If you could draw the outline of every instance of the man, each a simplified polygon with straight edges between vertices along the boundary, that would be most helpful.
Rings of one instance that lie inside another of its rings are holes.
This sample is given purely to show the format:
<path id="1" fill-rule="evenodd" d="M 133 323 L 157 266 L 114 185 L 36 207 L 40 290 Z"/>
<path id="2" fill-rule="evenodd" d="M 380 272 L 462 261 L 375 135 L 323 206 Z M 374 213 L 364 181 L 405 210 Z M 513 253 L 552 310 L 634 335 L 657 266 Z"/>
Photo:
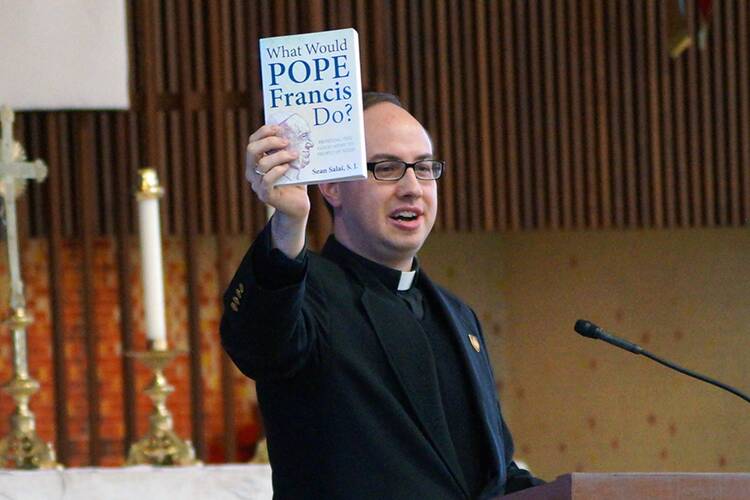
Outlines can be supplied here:
<path id="1" fill-rule="evenodd" d="M 437 180 L 442 175 L 443 163 L 434 159 L 430 136 L 391 94 L 365 93 L 364 118 L 369 176 L 368 180 L 323 184 L 318 187 L 332 210 L 334 230 L 320 257 L 303 249 L 310 204 L 305 186 L 272 187 L 296 158 L 274 126 L 263 126 L 249 137 L 246 174 L 258 198 L 277 209 L 274 216 L 247 253 L 227 291 L 221 329 L 223 346 L 243 373 L 255 380 L 269 447 L 275 495 L 279 498 L 338 498 L 429 499 L 486 498 L 539 483 L 512 462 L 512 439 L 503 421 L 495 393 L 494 378 L 478 321 L 469 307 L 431 281 L 418 267 L 415 257 L 434 225 L 437 209 Z"/>

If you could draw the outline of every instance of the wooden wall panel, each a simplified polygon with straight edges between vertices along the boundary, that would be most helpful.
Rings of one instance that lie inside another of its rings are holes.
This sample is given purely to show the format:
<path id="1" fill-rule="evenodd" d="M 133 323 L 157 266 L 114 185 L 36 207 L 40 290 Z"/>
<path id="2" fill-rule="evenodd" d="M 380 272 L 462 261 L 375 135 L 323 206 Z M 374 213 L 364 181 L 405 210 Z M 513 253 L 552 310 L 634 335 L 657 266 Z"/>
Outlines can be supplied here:
<path id="1" fill-rule="evenodd" d="M 265 209 L 252 195 L 244 180 L 244 149 L 248 136 L 262 121 L 257 45 L 258 37 L 353 26 L 359 30 L 365 88 L 398 92 L 405 103 L 430 130 L 439 156 L 448 161 L 447 175 L 440 182 L 441 207 L 437 231 L 490 231 L 718 227 L 748 226 L 750 216 L 750 6 L 743 0 L 715 2 L 705 49 L 692 48 L 676 60 L 669 57 L 665 36 L 667 12 L 662 3 L 645 0 L 494 0 L 466 2 L 451 0 L 313 0 L 309 1 L 163 0 L 127 3 L 133 109 L 129 111 L 19 113 L 17 130 L 31 156 L 45 158 L 51 170 L 47 182 L 31 187 L 21 202 L 21 235 L 48 240 L 56 413 L 56 442 L 63 462 L 75 452 L 70 436 L 64 350 L 62 263 L 64 241 L 79 241 L 84 269 L 91 268 L 96 237 L 115 239 L 122 350 L 134 349 L 129 279 L 134 267 L 128 256 L 137 227 L 132 193 L 138 167 L 155 166 L 166 191 L 161 207 L 164 235 L 178 238 L 185 247 L 190 386 L 190 429 L 200 456 L 206 455 L 204 382 L 202 372 L 197 238 L 215 236 L 218 252 L 214 268 L 222 287 L 233 273 L 225 257 L 229 236 L 255 234 L 266 221 Z M 100 437 L 93 276 L 87 273 L 81 285 L 90 405 L 87 416 L 91 439 L 86 460 L 95 465 L 105 452 Z M 226 456 L 233 460 L 236 441 L 234 386 L 231 365 L 222 357 L 221 393 Z M 314 189 L 310 242 L 320 246 L 331 226 L 320 198 Z M 123 398 L 126 443 L 136 435 L 136 392 L 132 384 L 124 384 Z M 699 28 L 694 2 L 688 2 L 688 24 L 693 33 Z M 122 376 L 132 381 L 135 369 L 129 358 L 122 358 Z"/>
<path id="2" fill-rule="evenodd" d="M 91 112 L 77 113 L 74 118 L 75 139 L 77 144 L 74 173 L 74 178 L 78 180 L 77 184 L 81 190 L 81 201 L 82 263 L 83 274 L 81 293 L 81 302 L 83 306 L 83 323 L 81 333 L 85 340 L 85 356 L 87 408 L 87 423 L 90 430 L 89 449 L 89 463 L 100 463 L 101 455 L 99 377 L 97 373 L 97 354 L 98 338 L 94 308 L 94 278 L 93 274 L 94 262 L 94 204 L 96 167 L 95 160 L 96 146 L 90 147 L 94 140 L 94 118 Z"/>
<path id="3" fill-rule="evenodd" d="M 737 49 L 735 53 L 738 60 L 738 77 L 739 95 L 738 118 L 739 125 L 737 146 L 740 150 L 739 164 L 740 178 L 740 223 L 745 225 L 750 217 L 750 143 L 750 95 L 750 48 L 750 5 L 746 2 L 738 2 L 737 7 L 737 27 L 736 31 Z"/>
<path id="4" fill-rule="evenodd" d="M 62 253 L 62 212 L 56 208 L 62 206 L 62 195 L 59 182 L 60 176 L 51 176 L 44 185 L 49 199 L 47 240 L 49 251 L 49 297 L 51 308 L 51 316 L 53 347 L 54 392 L 57 400 L 55 416 L 56 445 L 60 462 L 67 463 L 70 456 L 68 426 L 68 391 L 66 370 L 62 304 L 62 281 L 60 277 L 62 273 L 61 257 Z M 45 157 L 50 170 L 60 165 L 60 155 L 59 116 L 53 115 L 47 119 L 47 140 Z"/>
<path id="5" fill-rule="evenodd" d="M 370 88 L 395 91 L 433 133 L 438 151 L 449 160 L 448 176 L 441 184 L 444 206 L 438 229 L 490 231 L 553 228 L 739 226 L 747 223 L 750 206 L 747 135 L 748 121 L 748 5 L 744 2 L 719 2 L 712 17 L 706 50 L 691 49 L 677 60 L 669 58 L 664 34 L 667 11 L 659 2 L 572 0 L 499 1 L 467 3 L 420 0 L 387 1 L 247 2 L 223 0 L 213 16 L 211 2 L 167 0 L 129 3 L 134 108 L 139 165 L 154 164 L 170 191 L 162 206 L 165 233 L 179 235 L 186 231 L 187 172 L 195 173 L 198 234 L 257 232 L 266 217 L 243 183 L 242 150 L 246 137 L 262 119 L 258 74 L 257 39 L 262 36 L 356 25 L 361 30 L 365 80 Z M 45 123 L 58 115 L 62 153 L 56 174 L 61 177 L 63 236 L 81 235 L 83 194 L 76 178 L 72 113 L 22 113 L 17 124 L 30 152 L 44 152 Z M 112 172 L 97 158 L 87 171 L 96 173 L 93 213 L 95 234 L 114 235 Z M 49 223 L 44 216 L 45 190 L 35 186 L 28 197 L 29 215 L 22 223 L 31 236 L 48 235 Z M 114 136 L 110 122 L 96 116 L 92 143 L 107 142 L 106 149 L 129 138 Z M 196 144 L 190 154 L 183 148 L 186 119 L 192 112 Z M 219 181 L 228 192 L 218 204 L 214 196 Z M 697 29 L 697 18 L 691 3 L 688 21 Z M 229 221 L 220 229 L 219 216 Z"/>
<path id="6" fill-rule="evenodd" d="M 121 311 L 133 311 L 133 305 L 130 293 L 129 278 L 132 266 L 129 254 L 128 238 L 133 216 L 131 208 L 133 167 L 138 165 L 137 160 L 129 154 L 136 148 L 128 146 L 128 141 L 121 139 L 134 135 L 128 133 L 134 129 L 135 118 L 134 113 L 118 113 L 115 117 L 115 135 L 120 139 L 114 152 L 116 160 L 116 202 L 114 206 L 114 217 L 116 221 L 115 250 L 118 303 Z M 136 386 L 132 383 L 124 383 L 122 398 L 124 425 L 124 444 L 131 443 L 137 439 L 136 404 Z M 133 318 L 131 314 L 121 314 L 120 325 L 122 352 L 126 353 L 135 350 Z M 124 381 L 135 381 L 134 360 L 129 356 L 122 356 L 122 374 Z"/>

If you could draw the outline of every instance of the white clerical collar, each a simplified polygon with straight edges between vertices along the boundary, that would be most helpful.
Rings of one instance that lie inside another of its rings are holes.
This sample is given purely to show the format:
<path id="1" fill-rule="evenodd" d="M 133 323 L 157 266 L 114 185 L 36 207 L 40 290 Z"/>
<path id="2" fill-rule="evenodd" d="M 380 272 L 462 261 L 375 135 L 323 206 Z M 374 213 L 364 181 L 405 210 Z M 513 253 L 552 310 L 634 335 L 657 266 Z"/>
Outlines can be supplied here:
<path id="1" fill-rule="evenodd" d="M 397 289 L 398 291 L 402 291 L 409 290 L 413 283 L 414 279 L 416 275 L 416 271 L 401 271 L 401 273 Z"/>

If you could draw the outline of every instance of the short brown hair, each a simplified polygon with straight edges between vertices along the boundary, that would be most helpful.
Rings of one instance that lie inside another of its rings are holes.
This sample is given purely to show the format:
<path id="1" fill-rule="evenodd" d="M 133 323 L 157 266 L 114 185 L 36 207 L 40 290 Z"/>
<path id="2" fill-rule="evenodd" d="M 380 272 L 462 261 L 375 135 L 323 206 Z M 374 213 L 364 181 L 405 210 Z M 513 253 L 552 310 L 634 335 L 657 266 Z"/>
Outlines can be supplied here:
<path id="1" fill-rule="evenodd" d="M 363 111 L 377 104 L 387 102 L 405 109 L 399 98 L 393 94 L 384 92 L 368 91 L 363 92 Z"/>

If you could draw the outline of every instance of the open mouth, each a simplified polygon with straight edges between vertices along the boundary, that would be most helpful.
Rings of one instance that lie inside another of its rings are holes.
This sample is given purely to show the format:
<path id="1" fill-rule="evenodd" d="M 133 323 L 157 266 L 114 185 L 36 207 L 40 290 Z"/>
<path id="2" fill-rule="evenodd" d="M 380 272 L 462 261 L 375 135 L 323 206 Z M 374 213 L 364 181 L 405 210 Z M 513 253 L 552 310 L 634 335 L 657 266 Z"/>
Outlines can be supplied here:
<path id="1" fill-rule="evenodd" d="M 416 220 L 418 218 L 418 214 L 413 211 L 404 210 L 406 211 L 400 211 L 393 214 L 391 216 L 392 219 L 400 221 L 405 221 L 407 222 Z"/>

